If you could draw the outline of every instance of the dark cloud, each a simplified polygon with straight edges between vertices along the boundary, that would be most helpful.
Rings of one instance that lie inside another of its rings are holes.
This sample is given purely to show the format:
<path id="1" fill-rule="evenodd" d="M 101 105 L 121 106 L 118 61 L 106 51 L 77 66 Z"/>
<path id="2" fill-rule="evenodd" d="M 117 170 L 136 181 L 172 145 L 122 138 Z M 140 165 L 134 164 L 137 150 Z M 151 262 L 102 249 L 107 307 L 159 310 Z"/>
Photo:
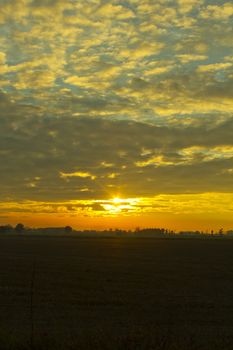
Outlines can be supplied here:
<path id="1" fill-rule="evenodd" d="M 133 121 L 116 121 L 98 118 L 52 117 L 42 117 L 36 114 L 35 108 L 30 108 L 13 103 L 6 95 L 1 94 L 0 99 L 5 109 L 0 112 L 0 152 L 1 156 L 0 173 L 2 198 L 31 199 L 47 200 L 56 198 L 61 199 L 109 198 L 109 193 L 118 191 L 127 196 L 152 196 L 158 193 L 186 193 L 212 191 L 233 191 L 232 174 L 227 170 L 233 168 L 233 158 L 229 155 L 224 157 L 224 147 L 232 147 L 233 122 L 232 118 L 218 125 L 193 127 L 175 127 L 150 125 Z M 216 152 L 216 147 L 220 147 L 220 156 L 206 159 L 205 152 L 212 149 Z M 187 161 L 182 151 L 194 147 L 203 147 L 199 150 L 191 151 L 191 161 Z M 66 174 L 79 173 L 89 173 L 91 176 L 83 176 L 62 177 L 61 172 Z M 148 161 L 154 157 L 159 157 L 162 165 Z M 148 162 L 146 166 L 138 166 L 141 162 Z"/>
<path id="2" fill-rule="evenodd" d="M 31 6 L 39 7 L 44 6 L 53 6 L 53 5 L 58 3 L 62 1 L 56 0 L 34 0 L 31 2 Z"/>

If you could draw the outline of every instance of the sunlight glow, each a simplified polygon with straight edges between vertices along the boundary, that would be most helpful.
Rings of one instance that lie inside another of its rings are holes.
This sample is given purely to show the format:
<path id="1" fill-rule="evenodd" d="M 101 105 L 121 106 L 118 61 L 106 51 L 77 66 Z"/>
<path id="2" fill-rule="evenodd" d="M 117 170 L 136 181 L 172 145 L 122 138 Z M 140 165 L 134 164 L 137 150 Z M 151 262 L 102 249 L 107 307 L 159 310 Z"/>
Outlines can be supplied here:
<path id="1" fill-rule="evenodd" d="M 114 198 L 113 198 L 112 202 L 115 204 L 120 204 L 124 202 L 125 201 L 117 197 L 116 197 Z"/>
<path id="2" fill-rule="evenodd" d="M 134 198 L 130 198 L 124 199 L 118 197 L 114 197 L 114 198 L 107 201 L 106 203 L 102 204 L 103 207 L 106 212 L 111 215 L 115 215 L 121 213 L 125 213 L 125 214 L 136 211 L 134 207 L 138 200 Z"/>

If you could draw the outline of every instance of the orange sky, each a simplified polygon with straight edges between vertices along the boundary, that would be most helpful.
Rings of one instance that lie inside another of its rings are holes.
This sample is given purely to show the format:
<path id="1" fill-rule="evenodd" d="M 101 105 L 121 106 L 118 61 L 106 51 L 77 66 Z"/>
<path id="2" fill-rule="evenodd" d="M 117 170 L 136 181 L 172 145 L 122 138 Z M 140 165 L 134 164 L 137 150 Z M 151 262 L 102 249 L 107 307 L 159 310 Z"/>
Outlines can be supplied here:
<path id="1" fill-rule="evenodd" d="M 28 227 L 63 226 L 70 225 L 76 229 L 95 229 L 100 230 L 108 228 L 113 228 L 134 229 L 137 227 L 162 227 L 173 230 L 200 230 L 210 232 L 212 229 L 217 231 L 222 227 L 225 231 L 233 228 L 233 218 L 229 214 L 232 209 L 232 197 L 227 194 L 209 194 L 207 195 L 176 195 L 158 196 L 158 198 L 125 199 L 115 198 L 109 200 L 99 201 L 85 201 L 85 208 L 83 208 L 84 203 L 55 203 L 51 204 L 45 203 L 41 203 L 42 207 L 37 207 L 39 203 L 29 203 L 22 205 L 14 203 L 14 208 L 21 208 L 22 212 L 16 212 L 8 213 L 8 217 L 0 218 L 2 223 L 7 222 L 14 225 L 21 221 Z M 48 213 L 40 213 L 46 209 Z M 164 203 L 168 204 L 165 211 Z M 160 207 L 161 202 L 163 203 L 163 207 Z M 69 210 L 72 205 L 72 212 Z M 13 203 L 11 209 L 13 209 Z"/>

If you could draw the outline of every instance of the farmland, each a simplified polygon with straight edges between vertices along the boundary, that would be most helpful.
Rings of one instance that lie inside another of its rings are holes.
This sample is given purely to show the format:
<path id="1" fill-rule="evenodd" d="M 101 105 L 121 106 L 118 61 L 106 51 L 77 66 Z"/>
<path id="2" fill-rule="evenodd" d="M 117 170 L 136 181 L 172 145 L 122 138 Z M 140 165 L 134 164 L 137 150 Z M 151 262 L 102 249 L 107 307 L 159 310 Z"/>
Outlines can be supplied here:
<path id="1" fill-rule="evenodd" d="M 190 350 L 195 349 L 232 349 L 233 333 L 233 240 L 198 239 L 114 238 L 95 238 L 0 235 L 0 349 L 37 349 L 49 350 L 58 349 L 164 349 Z"/>

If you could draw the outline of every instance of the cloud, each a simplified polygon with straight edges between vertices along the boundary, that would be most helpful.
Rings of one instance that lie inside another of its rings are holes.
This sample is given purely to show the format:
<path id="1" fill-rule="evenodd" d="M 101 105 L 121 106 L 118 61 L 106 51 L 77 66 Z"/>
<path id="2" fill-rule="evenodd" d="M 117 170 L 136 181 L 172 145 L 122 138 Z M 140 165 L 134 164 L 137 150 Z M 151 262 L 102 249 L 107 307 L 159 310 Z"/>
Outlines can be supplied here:
<path id="1" fill-rule="evenodd" d="M 12 99 L 6 94 L 0 94 L 0 103 L 5 109 L 0 115 L 1 126 L 0 133 L 0 147 L 2 160 L 0 167 L 2 190 L 2 196 L 5 200 L 9 197 L 16 199 L 44 200 L 78 198 L 108 198 L 113 193 L 119 192 L 129 197 L 154 195 L 158 193 L 172 193 L 222 191 L 233 191 L 229 169 L 232 169 L 232 141 L 233 123 L 232 118 L 215 124 L 192 126 L 166 125 L 160 126 L 129 120 L 118 120 L 101 118 L 61 116 L 56 117 L 43 116 L 43 109 L 22 105 Z M 101 103 L 98 108 L 102 108 Z"/>
<path id="2" fill-rule="evenodd" d="M 218 63 L 203 65 L 198 66 L 197 71 L 200 72 L 214 72 L 220 70 L 225 70 L 232 67 L 233 65 L 231 62 L 227 62 L 229 63 Z"/>
<path id="3" fill-rule="evenodd" d="M 208 5 L 201 13 L 201 17 L 206 18 L 204 19 L 219 20 L 228 20 L 233 14 L 233 7 L 232 3 L 228 2 L 225 3 L 221 5 Z"/>
<path id="4" fill-rule="evenodd" d="M 100 6 L 96 12 L 96 15 L 102 17 L 110 19 L 124 20 L 127 19 L 132 18 L 134 17 L 134 13 L 128 8 L 126 6 L 118 5 L 114 5 L 110 3 L 105 3 L 101 6 Z"/>
<path id="5" fill-rule="evenodd" d="M 183 0 L 172 1 L 168 0 L 115 1 L 89 0 L 85 1 L 47 0 L 36 1 L 22 0 L 2 0 L 0 18 L 0 125 L 0 153 L 2 160 L 0 167 L 0 177 L 2 189 L 2 201 L 18 203 L 29 201 L 35 204 L 42 203 L 44 209 L 48 203 L 48 211 L 69 211 L 65 203 L 76 200 L 93 201 L 78 208 L 92 211 L 94 203 L 98 212 L 104 211 L 104 202 L 96 204 L 95 200 L 106 200 L 117 193 L 129 198 L 150 198 L 161 195 L 214 192 L 232 192 L 232 143 L 233 121 L 232 86 L 233 80 L 231 50 L 232 44 L 231 3 L 227 2 Z M 54 202 L 61 203 L 57 207 Z"/>
<path id="6" fill-rule="evenodd" d="M 120 58 L 131 58 L 136 60 L 138 59 L 142 59 L 145 57 L 146 57 L 158 54 L 164 46 L 164 43 L 156 42 L 158 43 L 153 43 L 139 42 L 131 47 L 131 49 L 125 49 L 120 52 Z"/>
<path id="7" fill-rule="evenodd" d="M 1 65 L 5 64 L 6 56 L 7 55 L 3 52 L 0 52 L 0 65 Z"/>
<path id="8" fill-rule="evenodd" d="M 60 215 L 64 215 L 67 219 L 71 220 L 71 216 L 74 217 L 95 217 L 134 216 L 134 217 L 155 214 L 161 214 L 177 216 L 182 215 L 183 219 L 188 215 L 201 215 L 204 211 L 207 216 L 211 214 L 218 215 L 228 215 L 232 212 L 233 194 L 221 193 L 204 193 L 206 194 L 159 195 L 152 197 L 130 198 L 122 200 L 116 204 L 113 199 L 103 201 L 99 200 L 76 200 L 51 202 L 35 201 L 8 202 L 0 203 L 0 209 L 2 213 L 11 213 L 7 216 L 2 214 L 1 218 L 10 218 L 13 216 L 23 215 L 26 219 L 28 214 L 43 215 L 47 216 L 56 214 Z"/>
<path id="9" fill-rule="evenodd" d="M 185 64 L 193 61 L 198 61 L 207 60 L 208 58 L 209 57 L 205 55 L 189 54 L 181 54 L 176 56 L 181 62 Z"/>
<path id="10" fill-rule="evenodd" d="M 90 179 L 94 180 L 96 179 L 96 176 L 93 175 L 88 172 L 83 172 L 81 171 L 79 172 L 66 173 L 60 172 L 60 174 L 61 178 L 65 178 L 66 179 L 72 177 L 88 178 L 92 178 Z"/>
<path id="11" fill-rule="evenodd" d="M 205 1 L 201 0 L 178 0 L 179 10 L 182 14 L 186 14 L 190 12 L 195 8 L 199 8 L 203 3 Z"/>
<path id="12" fill-rule="evenodd" d="M 3 40 L 1 46 L 0 68 L 2 75 L 0 83 L 5 90 L 14 89 L 17 99 L 26 100 L 47 110 L 51 108 L 53 114 L 98 115 L 90 99 L 103 101 L 102 111 L 98 108 L 99 115 L 120 118 L 157 122 L 175 120 L 177 115 L 181 113 L 187 115 L 187 123 L 191 120 L 195 121 L 197 113 L 225 113 L 232 110 L 228 97 L 224 98 L 224 102 L 210 100 L 204 90 L 212 89 L 226 92 L 221 81 L 230 77 L 230 62 L 224 61 L 227 54 L 226 49 L 231 43 L 231 24 L 226 18 L 223 28 L 220 18 L 213 24 L 211 19 L 202 20 L 202 13 L 213 8 L 202 1 L 178 1 L 177 5 L 170 2 L 135 1 L 121 2 L 87 1 L 84 6 L 82 2 L 66 1 L 40 1 L 17 0 L 2 3 L 3 29 L 11 37 L 10 41 Z M 73 104 L 73 98 L 68 102 L 67 96 L 62 95 L 67 88 L 82 101 L 89 101 L 89 105 Z M 204 73 L 216 73 L 220 68 L 222 72 L 218 82 L 206 77 Z M 222 6 L 213 5 L 228 13 L 231 6 L 227 3 Z M 202 91 L 199 97 L 197 90 L 200 86 Z M 209 52 L 214 62 L 209 62 Z M 125 98 L 129 103 L 120 103 Z M 206 60 L 206 64 L 200 64 L 201 60 Z M 216 49 L 221 45 L 221 53 Z M 203 103 L 202 96 L 208 100 Z M 64 101 L 63 105 L 57 101 Z M 215 55 L 218 60 L 214 60 Z M 187 82 L 182 81 L 187 78 Z"/>

